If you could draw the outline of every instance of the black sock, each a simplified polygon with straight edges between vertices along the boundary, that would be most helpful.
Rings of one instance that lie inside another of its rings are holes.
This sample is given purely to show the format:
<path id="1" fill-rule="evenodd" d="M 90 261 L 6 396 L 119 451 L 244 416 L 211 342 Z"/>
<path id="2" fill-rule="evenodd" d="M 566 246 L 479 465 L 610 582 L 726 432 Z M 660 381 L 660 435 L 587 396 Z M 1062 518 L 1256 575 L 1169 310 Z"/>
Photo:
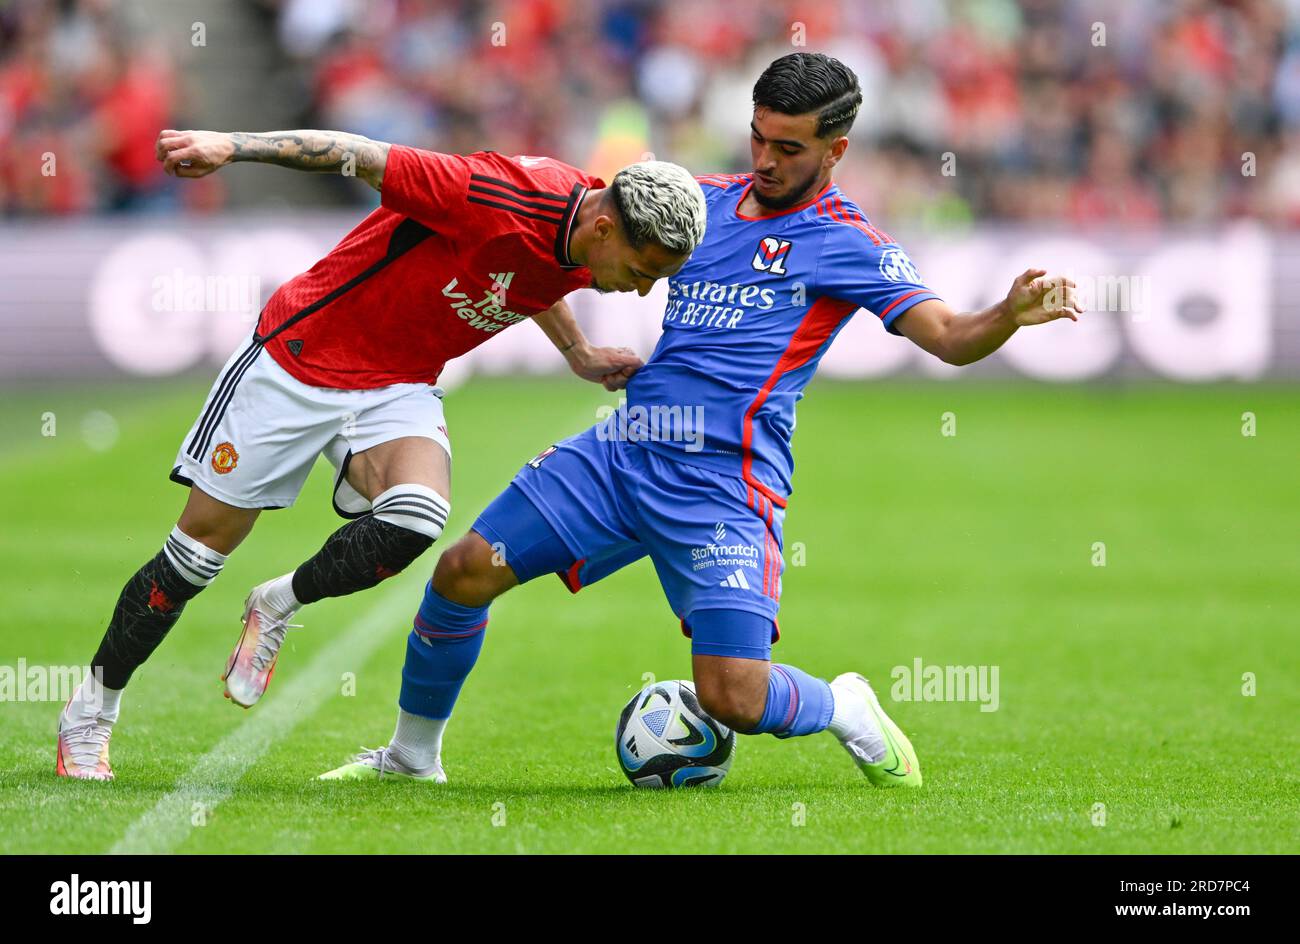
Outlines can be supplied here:
<path id="1" fill-rule="evenodd" d="M 109 625 L 92 663 L 92 669 L 101 669 L 103 686 L 113 689 L 123 689 L 135 669 L 144 662 L 162 641 L 179 618 L 186 603 L 204 588 L 185 579 L 168 558 L 165 551 L 160 551 L 156 556 L 137 571 L 125 585 L 119 597 Z"/>
<path id="2" fill-rule="evenodd" d="M 374 586 L 381 581 L 402 571 L 433 543 L 432 537 L 369 515 L 352 521 L 332 534 L 317 554 L 303 564 L 295 571 L 292 582 L 294 596 L 304 605 L 328 597 L 342 596 Z"/>

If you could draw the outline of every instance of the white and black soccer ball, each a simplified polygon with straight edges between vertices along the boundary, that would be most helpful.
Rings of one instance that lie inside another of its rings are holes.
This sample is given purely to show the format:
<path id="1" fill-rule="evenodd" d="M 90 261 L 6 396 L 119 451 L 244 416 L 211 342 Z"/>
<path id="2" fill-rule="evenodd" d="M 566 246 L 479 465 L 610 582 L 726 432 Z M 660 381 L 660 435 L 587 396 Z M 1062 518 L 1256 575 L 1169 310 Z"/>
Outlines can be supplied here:
<path id="1" fill-rule="evenodd" d="M 622 710 L 616 729 L 616 749 L 620 767 L 634 786 L 656 788 L 691 786 L 716 786 L 722 782 L 732 762 L 735 745 L 735 733 L 709 716 L 702 710 L 691 681 L 676 680 L 651 683 L 635 695 Z"/>

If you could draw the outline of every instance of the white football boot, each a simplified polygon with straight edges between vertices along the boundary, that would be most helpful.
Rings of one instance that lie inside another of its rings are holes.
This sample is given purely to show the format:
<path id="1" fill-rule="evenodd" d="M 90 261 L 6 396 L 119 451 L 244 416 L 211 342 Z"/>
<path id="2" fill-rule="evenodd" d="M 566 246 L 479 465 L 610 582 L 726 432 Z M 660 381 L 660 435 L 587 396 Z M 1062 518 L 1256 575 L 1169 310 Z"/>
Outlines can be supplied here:
<path id="1" fill-rule="evenodd" d="M 436 760 L 431 771 L 420 774 L 408 768 L 395 758 L 387 745 L 376 749 L 366 749 L 349 763 L 319 775 L 318 780 L 356 780 L 401 779 L 437 783 L 447 783 L 447 778 L 440 761 Z"/>
<path id="2" fill-rule="evenodd" d="M 60 713 L 57 738 L 56 774 L 61 777 L 90 780 L 110 781 L 115 778 L 109 760 L 109 742 L 114 722 L 97 712 L 93 717 L 68 718 L 67 703 Z"/>
<path id="3" fill-rule="evenodd" d="M 239 640 L 228 661 L 226 670 L 222 677 L 225 682 L 225 696 L 240 707 L 251 708 L 265 693 L 275 669 L 279 652 L 289 628 L 300 628 L 300 624 L 289 624 L 292 613 L 284 617 L 274 616 L 263 601 L 263 593 L 270 581 L 255 587 L 247 599 L 242 620 L 244 628 Z"/>

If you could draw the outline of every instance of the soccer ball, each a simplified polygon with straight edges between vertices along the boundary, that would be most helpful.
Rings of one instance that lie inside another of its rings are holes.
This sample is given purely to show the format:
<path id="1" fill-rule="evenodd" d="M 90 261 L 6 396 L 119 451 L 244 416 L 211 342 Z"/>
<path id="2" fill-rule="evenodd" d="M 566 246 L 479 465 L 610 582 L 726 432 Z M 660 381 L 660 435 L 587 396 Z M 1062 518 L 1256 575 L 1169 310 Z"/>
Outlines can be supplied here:
<path id="1" fill-rule="evenodd" d="M 702 710 L 691 681 L 677 680 L 651 683 L 635 695 L 622 710 L 616 729 L 616 750 L 621 770 L 635 786 L 655 788 L 690 786 L 715 786 L 721 783 L 733 761 L 735 733 L 711 718 Z"/>

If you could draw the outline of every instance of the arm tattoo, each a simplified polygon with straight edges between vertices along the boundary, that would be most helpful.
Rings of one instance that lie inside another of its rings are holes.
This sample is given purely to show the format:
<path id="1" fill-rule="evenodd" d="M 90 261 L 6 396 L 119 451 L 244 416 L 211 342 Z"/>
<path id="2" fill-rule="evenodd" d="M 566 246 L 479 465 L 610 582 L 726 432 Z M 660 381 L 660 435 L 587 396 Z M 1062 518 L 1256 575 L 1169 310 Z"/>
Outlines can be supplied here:
<path id="1" fill-rule="evenodd" d="M 390 144 L 373 141 L 362 136 L 330 131 L 307 131 L 261 133 L 234 132 L 231 136 L 234 146 L 233 161 L 247 161 L 269 163 L 310 172 L 333 172 L 360 177 L 379 190 Z"/>

